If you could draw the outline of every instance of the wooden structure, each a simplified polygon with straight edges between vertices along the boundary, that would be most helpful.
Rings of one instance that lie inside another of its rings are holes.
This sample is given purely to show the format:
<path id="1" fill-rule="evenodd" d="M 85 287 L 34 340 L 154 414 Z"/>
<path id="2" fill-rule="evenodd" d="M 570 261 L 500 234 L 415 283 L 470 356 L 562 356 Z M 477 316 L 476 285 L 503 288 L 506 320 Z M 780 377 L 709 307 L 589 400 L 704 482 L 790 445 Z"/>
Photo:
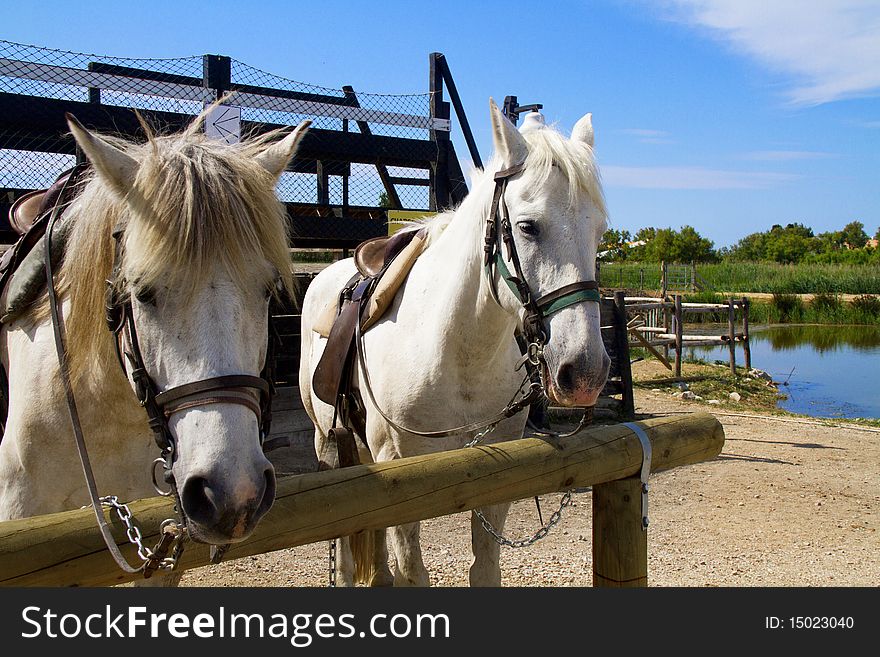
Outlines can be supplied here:
<path id="1" fill-rule="evenodd" d="M 642 446 L 631 427 L 620 424 L 586 430 L 562 440 L 523 439 L 367 465 L 279 478 L 275 504 L 249 540 L 231 547 L 227 558 L 232 559 L 348 535 L 356 531 L 374 529 L 470 510 L 476 507 L 586 486 L 594 487 L 593 584 L 604 586 L 643 586 L 647 584 L 647 532 L 643 530 L 638 476 L 642 463 Z M 120 584 L 133 578 L 117 569 L 105 548 L 90 508 L 0 523 L 0 584 L 8 586 L 87 586 Z M 709 413 L 648 420 L 639 424 L 652 443 L 652 472 L 711 459 L 721 452 L 725 437 L 721 424 Z M 173 512 L 169 498 L 154 498 L 129 504 L 144 533 L 144 544 L 156 543 L 159 523 Z M 208 546 L 189 544 L 178 565 L 182 570 L 208 564 Z M 114 517 L 114 536 L 125 554 L 134 557 L 120 524 Z"/>
<path id="2" fill-rule="evenodd" d="M 681 366 L 684 347 L 726 345 L 729 349 L 729 364 L 731 375 L 737 376 L 735 344 L 742 343 L 746 371 L 751 370 L 751 356 L 749 340 L 749 316 L 750 302 L 748 298 L 736 299 L 730 298 L 727 303 L 684 303 L 681 295 L 674 295 L 673 300 L 649 297 L 626 297 L 626 310 L 635 316 L 627 322 L 627 329 L 635 341 L 634 345 L 646 349 L 661 361 L 677 377 L 681 377 Z M 684 334 L 685 314 L 724 314 L 727 321 L 727 333 L 719 335 Z M 669 361 L 669 347 L 673 347 L 675 352 L 674 367 Z M 741 314 L 742 330 L 736 331 L 737 313 Z M 656 347 L 663 347 L 665 354 L 659 353 Z"/>
<path id="3" fill-rule="evenodd" d="M 178 130 L 190 123 L 206 103 L 228 97 L 230 117 L 214 124 L 219 135 L 233 141 L 238 134 L 257 134 L 312 118 L 313 125 L 279 184 L 279 195 L 286 202 L 294 247 L 348 249 L 367 239 L 387 234 L 388 209 L 439 210 L 460 202 L 468 191 L 451 138 L 450 102 L 444 100 L 444 89 L 448 90 L 474 163 L 481 162 L 447 62 L 440 52 L 429 56 L 429 88 L 426 93 L 399 96 L 357 93 L 348 85 L 335 90 L 299 83 L 261 72 L 229 57 L 214 55 L 176 60 L 123 60 L 43 49 L 0 41 L 0 242 L 16 241 L 6 221 L 10 204 L 24 193 L 45 187 L 80 157 L 64 118 L 69 111 L 90 129 L 138 140 L 145 138 L 133 108 L 163 132 Z"/>

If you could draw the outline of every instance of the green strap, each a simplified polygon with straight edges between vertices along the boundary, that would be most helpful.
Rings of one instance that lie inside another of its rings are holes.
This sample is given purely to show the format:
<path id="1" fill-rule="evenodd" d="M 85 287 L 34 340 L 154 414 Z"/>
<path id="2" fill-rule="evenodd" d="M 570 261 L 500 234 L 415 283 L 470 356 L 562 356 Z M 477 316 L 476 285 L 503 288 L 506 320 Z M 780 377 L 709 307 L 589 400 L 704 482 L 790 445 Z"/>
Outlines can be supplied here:
<path id="1" fill-rule="evenodd" d="M 601 296 L 599 291 L 594 289 L 585 289 L 576 291 L 540 306 L 540 310 L 545 317 L 550 315 L 572 305 L 586 301 L 601 302 Z M 514 282 L 515 278 L 508 269 L 499 250 L 495 254 L 495 266 L 501 277 L 512 291 L 520 300 L 524 302 L 516 285 Z M 488 274 L 491 274 L 490 268 L 487 267 Z"/>
<path id="2" fill-rule="evenodd" d="M 581 290 L 568 294 L 540 307 L 540 309 L 545 316 L 549 315 L 569 306 L 585 301 L 589 301 L 600 302 L 601 299 L 599 291 L 594 289 Z"/>
<path id="3" fill-rule="evenodd" d="M 495 265 L 501 277 L 521 302 L 525 303 L 525 300 L 521 297 L 519 289 L 514 282 L 515 278 L 511 273 L 505 263 L 499 248 L 495 253 Z"/>

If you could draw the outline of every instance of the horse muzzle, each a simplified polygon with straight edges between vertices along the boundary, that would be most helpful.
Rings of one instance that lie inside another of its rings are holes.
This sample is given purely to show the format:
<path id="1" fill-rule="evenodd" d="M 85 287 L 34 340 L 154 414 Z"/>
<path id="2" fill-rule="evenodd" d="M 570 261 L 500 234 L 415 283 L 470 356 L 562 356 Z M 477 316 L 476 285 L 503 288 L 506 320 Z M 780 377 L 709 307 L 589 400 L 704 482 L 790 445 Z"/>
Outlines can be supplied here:
<path id="1" fill-rule="evenodd" d="M 605 385 L 610 367 L 610 359 L 603 349 L 597 363 L 587 363 L 576 361 L 563 362 L 553 371 L 546 367 L 544 372 L 547 395 L 552 403 L 565 407 L 590 407 L 595 405 Z"/>
<path id="2" fill-rule="evenodd" d="M 221 545 L 243 541 L 252 533 L 259 521 L 271 507 L 274 501 L 276 485 L 274 469 L 267 461 L 266 466 L 261 472 L 256 472 L 251 476 L 233 481 L 228 478 L 207 474 L 193 474 L 187 477 L 180 488 L 180 498 L 190 537 L 197 542 Z"/>

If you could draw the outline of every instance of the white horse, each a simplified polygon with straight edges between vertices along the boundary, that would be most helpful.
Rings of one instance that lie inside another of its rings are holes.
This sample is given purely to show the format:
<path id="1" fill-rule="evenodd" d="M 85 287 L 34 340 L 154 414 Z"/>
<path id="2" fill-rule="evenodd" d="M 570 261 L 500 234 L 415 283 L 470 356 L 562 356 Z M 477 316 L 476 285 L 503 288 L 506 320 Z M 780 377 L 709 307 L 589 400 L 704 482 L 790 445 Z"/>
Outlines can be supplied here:
<path id="1" fill-rule="evenodd" d="M 364 357 L 371 390 L 365 390 L 363 371 L 356 367 L 355 379 L 364 399 L 369 453 L 361 449 L 361 461 L 382 461 L 465 446 L 476 431 L 443 438 L 428 438 L 411 433 L 459 427 L 495 416 L 516 394 L 523 377 L 514 368 L 522 356 L 513 335 L 526 319 L 522 298 L 503 282 L 504 267 L 513 273 L 516 264 L 497 236 L 496 251 L 504 254 L 487 275 L 484 263 L 484 237 L 495 193 L 494 173 L 505 170 L 506 189 L 499 204 L 509 218 L 509 232 L 521 265 L 521 273 L 535 299 L 577 282 L 594 281 L 597 246 L 606 226 L 606 210 L 593 153 L 593 130 L 589 113 L 576 123 L 570 140 L 545 124 L 539 114 L 529 114 L 519 132 L 491 102 L 490 111 L 496 153 L 460 207 L 428 221 L 428 245 L 411 270 L 385 317 L 363 334 Z M 543 349 L 542 372 L 547 393 L 554 402 L 567 406 L 593 406 L 606 380 L 610 361 L 602 343 L 598 303 L 573 303 L 552 314 L 546 311 L 541 323 L 548 339 Z M 351 259 L 329 266 L 311 282 L 303 301 L 300 385 L 304 404 L 316 427 L 316 448 L 321 455 L 333 420 L 333 408 L 317 398 L 312 389 L 312 375 L 327 341 L 311 329 L 329 301 L 333 301 L 356 270 Z M 419 550 L 419 524 L 415 523 L 389 529 L 395 564 L 394 585 L 427 585 L 430 581 Z M 472 515 L 473 564 L 470 570 L 470 584 L 500 586 L 499 546 Z M 367 563 L 355 563 L 349 544 L 342 542 L 338 571 L 344 585 L 353 583 L 355 565 L 371 585 L 392 583 L 383 531 Z M 508 438 L 522 435 L 526 420 L 525 410 L 499 423 L 493 435 Z M 509 503 L 480 510 L 497 530 L 503 529 Z"/>
<path id="2" fill-rule="evenodd" d="M 175 484 L 190 538 L 219 546 L 244 540 L 274 502 L 275 470 L 262 452 L 259 431 L 261 373 L 266 355 L 269 296 L 292 288 L 286 215 L 273 190 L 307 128 L 307 122 L 281 140 L 277 134 L 231 146 L 207 138 L 200 130 L 202 116 L 182 133 L 150 137 L 145 145 L 97 136 L 67 116 L 74 138 L 91 163 L 89 178 L 63 218 L 70 231 L 57 281 L 73 391 L 99 492 L 128 500 L 155 496 L 150 466 L 159 454 L 136 381 L 134 352 L 139 351 L 154 394 L 178 390 L 177 402 L 158 404 L 168 437 L 166 482 Z M 46 295 L 28 312 L 2 329 L 2 354 L 9 378 L 9 413 L 0 449 L 0 521 L 81 507 L 90 502 L 75 446 Z M 115 336 L 107 326 L 105 296 L 108 280 L 113 281 L 113 295 L 129 320 Z M 208 381 L 195 390 L 178 386 Z"/>

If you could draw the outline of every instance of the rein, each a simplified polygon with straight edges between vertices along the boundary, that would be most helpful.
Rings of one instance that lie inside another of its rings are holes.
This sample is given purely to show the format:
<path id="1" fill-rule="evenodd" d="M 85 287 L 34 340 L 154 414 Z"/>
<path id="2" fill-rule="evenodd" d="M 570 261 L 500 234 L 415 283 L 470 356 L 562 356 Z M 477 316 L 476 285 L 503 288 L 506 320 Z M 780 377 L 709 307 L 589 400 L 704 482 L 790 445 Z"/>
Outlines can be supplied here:
<path id="1" fill-rule="evenodd" d="M 62 310 L 56 293 L 52 263 L 52 232 L 64 206 L 56 201 L 46 230 L 45 263 L 48 296 L 57 356 L 78 454 L 81 462 L 92 507 L 105 544 L 119 567 L 128 574 L 140 572 L 148 579 L 159 569 L 172 570 L 181 556 L 187 535 L 185 514 L 171 469 L 175 451 L 175 442 L 167 421 L 173 414 L 201 406 L 218 403 L 232 403 L 244 406 L 256 414 L 260 432 L 260 442 L 264 447 L 271 425 L 271 404 L 274 391 L 272 380 L 274 350 L 271 311 L 269 315 L 270 334 L 267 347 L 266 362 L 260 377 L 241 374 L 214 377 L 184 384 L 160 391 L 147 371 L 139 344 L 130 295 L 123 300 L 118 293 L 121 265 L 121 240 L 124 231 L 118 226 L 113 232 L 115 242 L 114 265 L 107 286 L 105 305 L 107 327 L 113 333 L 117 356 L 124 375 L 128 378 L 127 361 L 138 401 L 147 413 L 148 421 L 161 455 L 152 465 L 153 488 L 163 496 L 174 496 L 177 519 L 165 519 L 160 526 L 160 540 L 152 550 L 143 545 L 139 529 L 133 525 L 130 510 L 114 496 L 99 497 L 96 483 L 87 450 L 71 381 Z M 115 509 L 143 563 L 137 567 L 130 565 L 119 550 L 102 510 L 104 506 Z M 155 465 L 163 464 L 165 483 L 171 487 L 168 491 L 161 490 L 156 480 Z M 218 564 L 228 546 L 211 545 L 211 561 Z M 67 187 L 75 177 L 75 173 L 68 180 L 58 199 L 63 198 Z"/>
<path id="2" fill-rule="evenodd" d="M 479 431 L 468 445 L 476 444 L 482 437 L 494 430 L 498 423 L 522 411 L 545 393 L 546 385 L 543 374 L 546 368 L 543 351 L 548 339 L 546 317 L 562 309 L 581 302 L 601 302 L 597 281 L 581 281 L 566 285 L 535 299 L 523 273 L 513 237 L 504 196 L 509 179 L 521 173 L 525 167 L 521 164 L 497 172 L 494 177 L 495 187 L 491 207 L 486 224 L 483 265 L 493 299 L 499 304 L 494 275 L 496 271 L 519 299 L 526 312 L 522 333 L 518 328 L 516 337 L 523 355 L 515 369 L 526 368 L 526 377 L 512 400 L 492 418 L 449 429 L 434 431 L 419 431 L 401 426 L 388 416 L 377 403 L 373 394 L 365 359 L 365 352 L 360 321 L 355 323 L 356 349 L 360 368 L 363 374 L 363 386 L 370 401 L 385 421 L 399 431 L 427 438 L 438 438 Z M 553 437 L 566 437 L 578 432 L 592 420 L 593 407 L 587 407 L 577 427 L 572 431 L 564 433 L 547 431 L 535 428 L 537 433 Z M 514 270 L 513 275 L 504 261 L 498 242 L 499 233 Z M 530 389 L 521 399 L 516 399 L 527 381 Z"/>

